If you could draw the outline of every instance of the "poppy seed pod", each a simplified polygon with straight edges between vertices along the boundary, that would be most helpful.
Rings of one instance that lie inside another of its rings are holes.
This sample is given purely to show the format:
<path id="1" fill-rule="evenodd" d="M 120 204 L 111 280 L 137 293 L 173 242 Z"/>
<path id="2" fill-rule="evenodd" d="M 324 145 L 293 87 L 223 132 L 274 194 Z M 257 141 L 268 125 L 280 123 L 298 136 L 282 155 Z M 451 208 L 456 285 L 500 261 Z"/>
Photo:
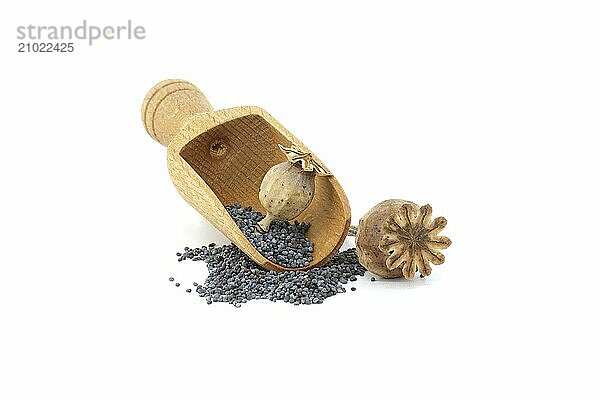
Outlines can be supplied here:
<path id="1" fill-rule="evenodd" d="M 315 193 L 315 179 L 317 175 L 330 175 L 330 173 L 314 160 L 311 153 L 303 152 L 293 145 L 289 148 L 279 145 L 280 149 L 284 152 L 288 160 L 275 165 L 269 169 L 262 180 L 259 192 L 259 200 L 267 212 L 265 218 L 258 223 L 259 227 L 264 231 L 268 231 L 273 220 L 281 220 L 290 221 L 297 217 L 310 205 Z"/>
<path id="2" fill-rule="evenodd" d="M 371 272 L 385 278 L 398 278 L 413 279 L 417 270 L 423 277 L 431 274 L 430 262 L 437 266 L 445 261 L 444 255 L 437 250 L 448 248 L 451 243 L 450 239 L 439 235 L 440 231 L 445 227 L 447 222 L 443 216 L 431 220 L 432 209 L 430 205 L 420 207 L 409 201 L 393 199 L 381 202 L 374 207 L 361 218 L 356 234 L 356 243 L 357 253 L 360 263 Z"/>

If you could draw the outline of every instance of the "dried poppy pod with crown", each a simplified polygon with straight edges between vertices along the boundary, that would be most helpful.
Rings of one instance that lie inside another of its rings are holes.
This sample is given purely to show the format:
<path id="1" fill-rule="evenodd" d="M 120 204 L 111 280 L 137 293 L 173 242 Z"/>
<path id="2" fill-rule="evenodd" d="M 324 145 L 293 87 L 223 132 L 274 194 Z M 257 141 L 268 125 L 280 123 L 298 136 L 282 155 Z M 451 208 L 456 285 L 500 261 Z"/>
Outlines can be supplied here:
<path id="1" fill-rule="evenodd" d="M 293 144 L 290 148 L 279 145 L 287 160 L 270 168 L 262 180 L 259 192 L 259 200 L 267 211 L 267 216 L 257 224 L 261 230 L 268 231 L 272 220 L 282 220 L 289 221 L 299 216 L 310 204 L 314 196 L 315 188 L 315 181 L 317 176 L 331 176 L 331 173 L 314 159 L 312 154 L 303 151 Z"/>
<path id="2" fill-rule="evenodd" d="M 385 278 L 398 278 L 413 279 L 417 271 L 423 276 L 427 276 L 431 274 L 430 262 L 436 265 L 442 264 L 446 259 L 439 249 L 447 249 L 451 243 L 450 239 L 439 235 L 440 231 L 445 227 L 447 222 L 443 216 L 431 220 L 432 208 L 428 204 L 421 207 L 410 201 L 392 199 L 381 202 L 375 206 L 361 218 L 358 227 L 352 227 L 350 234 L 356 236 L 356 245 L 359 261 L 368 271 Z"/>
<path id="3" fill-rule="evenodd" d="M 181 196 L 230 240 L 258 264 L 273 270 L 291 270 L 267 259 L 255 249 L 226 211 L 225 205 L 240 203 L 267 214 L 259 199 L 259 189 L 264 176 L 270 168 L 288 160 L 278 145 L 288 148 L 294 147 L 304 153 L 310 153 L 313 160 L 326 169 L 323 163 L 299 140 L 263 109 L 253 106 L 237 107 L 215 111 L 202 93 L 192 84 L 183 80 L 165 80 L 156 85 L 147 93 L 142 106 L 142 118 L 145 129 L 153 139 L 168 147 L 167 160 L 170 177 Z M 308 269 L 320 266 L 336 253 L 346 237 L 350 224 L 350 209 L 347 198 L 341 186 L 333 175 L 315 176 L 313 200 L 296 218 L 311 225 L 305 236 L 314 243 L 313 260 L 307 267 L 292 270 Z"/>

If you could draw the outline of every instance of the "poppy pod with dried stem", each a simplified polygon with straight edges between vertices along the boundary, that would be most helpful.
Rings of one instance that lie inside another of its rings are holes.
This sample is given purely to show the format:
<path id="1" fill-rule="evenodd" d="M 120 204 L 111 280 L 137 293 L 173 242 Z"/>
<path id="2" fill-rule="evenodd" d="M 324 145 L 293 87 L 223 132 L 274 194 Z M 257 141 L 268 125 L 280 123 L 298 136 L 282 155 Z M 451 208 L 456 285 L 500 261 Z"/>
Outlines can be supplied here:
<path id="1" fill-rule="evenodd" d="M 431 264 L 438 265 L 445 261 L 445 256 L 438 250 L 448 248 L 451 243 L 450 239 L 439 235 L 440 231 L 445 227 L 447 222 L 443 216 L 431 220 L 432 208 L 428 204 L 421 207 L 410 201 L 392 199 L 381 202 L 374 207 L 361 218 L 358 227 L 352 227 L 349 235 L 356 235 L 356 244 L 357 254 L 360 262 L 368 271 L 385 278 L 398 278 L 413 279 L 417 271 L 423 276 L 431 275 Z"/>

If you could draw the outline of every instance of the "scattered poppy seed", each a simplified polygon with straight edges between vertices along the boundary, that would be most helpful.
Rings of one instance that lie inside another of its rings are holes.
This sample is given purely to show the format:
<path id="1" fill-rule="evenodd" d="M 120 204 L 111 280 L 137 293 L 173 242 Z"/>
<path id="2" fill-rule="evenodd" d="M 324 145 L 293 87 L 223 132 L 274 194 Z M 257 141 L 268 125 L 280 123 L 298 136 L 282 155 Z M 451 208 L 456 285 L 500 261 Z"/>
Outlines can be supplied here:
<path id="1" fill-rule="evenodd" d="M 356 287 L 351 287 L 351 291 L 356 291 Z"/>
<path id="2" fill-rule="evenodd" d="M 371 277 L 370 281 L 371 279 L 371 282 L 374 282 L 376 280 L 375 277 Z"/>
<path id="3" fill-rule="evenodd" d="M 182 255 L 181 259 L 196 261 L 201 260 L 206 262 L 209 273 L 204 283 L 197 286 L 196 291 L 200 296 L 205 298 L 207 303 L 225 302 L 238 307 L 251 300 L 260 299 L 266 299 L 275 302 L 279 300 L 295 305 L 322 304 L 326 298 L 347 291 L 342 285 L 358 275 L 363 276 L 366 270 L 359 264 L 355 249 L 350 249 L 339 253 L 323 266 L 306 271 L 297 270 L 278 272 L 265 269 L 254 262 L 238 248 L 232 244 L 219 247 L 204 247 L 186 250 Z"/>
<path id="4" fill-rule="evenodd" d="M 173 282 L 174 280 L 173 276 L 172 278 L 171 276 L 169 279 L 170 282 Z"/>
<path id="5" fill-rule="evenodd" d="M 187 293 L 191 293 L 192 290 L 188 288 L 187 290 L 186 288 L 186 291 Z"/>
<path id="6" fill-rule="evenodd" d="M 178 287 L 180 286 L 180 283 L 175 283 L 175 286 Z"/>

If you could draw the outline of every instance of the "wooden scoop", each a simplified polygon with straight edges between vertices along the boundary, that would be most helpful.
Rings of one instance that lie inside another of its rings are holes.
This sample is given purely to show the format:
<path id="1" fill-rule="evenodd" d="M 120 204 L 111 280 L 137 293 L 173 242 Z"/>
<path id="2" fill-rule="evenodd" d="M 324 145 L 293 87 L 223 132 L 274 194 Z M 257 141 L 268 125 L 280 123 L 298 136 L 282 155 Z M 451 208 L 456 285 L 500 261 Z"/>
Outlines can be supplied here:
<path id="1" fill-rule="evenodd" d="M 308 148 L 263 109 L 253 106 L 237 107 L 215 111 L 200 90 L 187 81 L 174 79 L 160 82 L 147 93 L 142 106 L 142 119 L 145 128 L 152 138 L 168 147 L 168 168 L 172 181 L 182 197 L 229 239 L 257 263 L 271 270 L 305 270 L 323 265 L 342 245 L 350 226 L 350 207 L 344 191 L 334 176 L 317 176 L 315 194 L 311 204 L 297 219 L 311 224 L 306 236 L 314 243 L 313 260 L 311 264 L 303 268 L 287 268 L 272 262 L 259 253 L 233 221 L 224 207 L 238 202 L 265 214 L 258 196 L 260 184 L 267 171 L 274 165 L 287 160 L 277 145 L 289 146 L 293 143 L 302 150 L 308 152 Z"/>

